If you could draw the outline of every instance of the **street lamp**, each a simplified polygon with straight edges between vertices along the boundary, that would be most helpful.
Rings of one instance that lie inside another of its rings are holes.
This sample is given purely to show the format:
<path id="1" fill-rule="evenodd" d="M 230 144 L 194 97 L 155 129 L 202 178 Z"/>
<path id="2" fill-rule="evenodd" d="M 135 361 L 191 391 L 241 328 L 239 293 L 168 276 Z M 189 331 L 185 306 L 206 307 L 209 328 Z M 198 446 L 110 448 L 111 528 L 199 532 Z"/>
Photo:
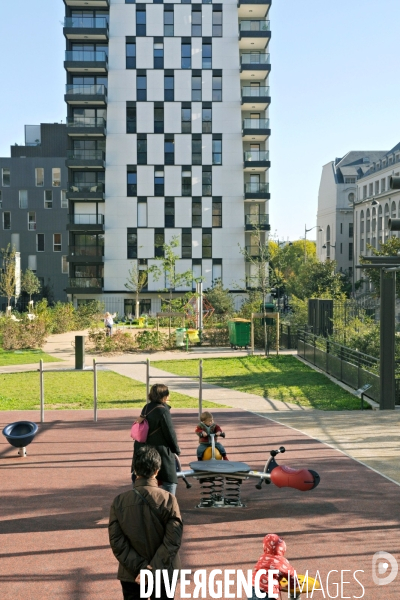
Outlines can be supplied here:
<path id="1" fill-rule="evenodd" d="M 305 224 L 305 228 L 304 245 L 304 261 L 305 263 L 307 259 L 306 242 L 306 237 L 308 232 L 318 227 L 319 227 L 319 230 L 317 231 L 322 232 L 323 230 L 323 229 L 317 225 L 311 228 L 307 229 L 307 227 Z"/>
<path id="2" fill-rule="evenodd" d="M 329 247 L 332 248 L 336 249 L 336 245 L 334 245 L 329 243 Z M 322 247 L 322 249 L 327 249 L 327 244 L 324 244 Z M 331 256 L 327 257 L 330 261 L 330 257 Z"/>

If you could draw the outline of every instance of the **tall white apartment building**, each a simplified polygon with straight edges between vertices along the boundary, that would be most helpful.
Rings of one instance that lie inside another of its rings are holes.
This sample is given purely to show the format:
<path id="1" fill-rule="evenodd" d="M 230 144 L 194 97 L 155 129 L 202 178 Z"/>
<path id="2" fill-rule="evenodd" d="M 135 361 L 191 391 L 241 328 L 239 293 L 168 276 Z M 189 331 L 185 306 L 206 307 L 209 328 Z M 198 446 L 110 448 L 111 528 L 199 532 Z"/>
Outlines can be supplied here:
<path id="1" fill-rule="evenodd" d="M 162 245 L 179 238 L 177 270 L 193 270 L 193 279 L 202 276 L 205 288 L 221 277 L 224 285 L 237 293 L 237 285 L 244 286 L 251 274 L 240 248 L 257 253 L 253 231 L 258 226 L 266 235 L 269 229 L 268 212 L 269 127 L 268 111 L 270 100 L 268 81 L 270 66 L 268 47 L 271 35 L 268 17 L 271 0 L 228 0 L 218 3 L 184 0 L 174 3 L 151 2 L 137 3 L 133 0 L 64 0 L 66 11 L 65 23 L 67 88 L 65 98 L 68 109 L 67 129 L 69 138 L 68 168 L 69 172 L 69 281 L 67 292 L 74 303 L 96 298 L 105 302 L 106 307 L 121 314 L 134 311 L 133 296 L 125 287 L 129 269 L 136 263 L 145 271 L 162 253 Z M 155 312 L 160 309 L 159 291 L 166 283 L 149 277 L 147 286 L 141 295 L 141 312 Z"/>

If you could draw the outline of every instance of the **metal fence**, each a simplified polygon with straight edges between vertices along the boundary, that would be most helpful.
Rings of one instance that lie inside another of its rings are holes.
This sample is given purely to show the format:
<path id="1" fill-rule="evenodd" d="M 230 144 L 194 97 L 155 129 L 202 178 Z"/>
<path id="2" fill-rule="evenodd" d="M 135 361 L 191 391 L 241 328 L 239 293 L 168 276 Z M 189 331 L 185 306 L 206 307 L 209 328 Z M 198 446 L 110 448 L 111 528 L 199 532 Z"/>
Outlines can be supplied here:
<path id="1" fill-rule="evenodd" d="M 280 323 L 280 349 L 297 349 L 297 328 L 285 323 Z"/>

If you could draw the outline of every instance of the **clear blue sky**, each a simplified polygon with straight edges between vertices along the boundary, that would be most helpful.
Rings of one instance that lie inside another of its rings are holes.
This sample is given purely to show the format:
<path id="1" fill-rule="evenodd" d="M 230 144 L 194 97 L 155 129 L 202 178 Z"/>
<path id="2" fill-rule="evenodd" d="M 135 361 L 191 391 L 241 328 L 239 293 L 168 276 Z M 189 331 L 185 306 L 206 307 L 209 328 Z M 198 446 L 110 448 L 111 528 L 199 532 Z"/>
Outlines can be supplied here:
<path id="1" fill-rule="evenodd" d="M 271 194 L 270 213 L 272 233 L 277 232 L 280 239 L 296 239 L 304 235 L 304 224 L 311 228 L 316 222 L 317 196 L 322 165 L 350 150 L 388 150 L 400 141 L 399 104 L 398 31 L 400 20 L 400 0 L 394 0 L 300 0 L 273 0 L 270 16 L 272 33 L 271 50 L 272 70 L 270 80 L 272 100 L 270 112 L 272 134 L 270 145 L 271 170 L 270 175 Z M 62 30 L 64 7 L 62 0 L 40 0 L 40 5 L 30 0 L 14 0 L 2 3 L 0 17 L 0 47 L 2 82 L 0 98 L 0 156 L 9 156 L 9 144 L 24 143 L 23 125 L 44 122 L 65 122 L 66 110 L 63 98 L 65 83 L 63 61 L 65 45 Z"/>

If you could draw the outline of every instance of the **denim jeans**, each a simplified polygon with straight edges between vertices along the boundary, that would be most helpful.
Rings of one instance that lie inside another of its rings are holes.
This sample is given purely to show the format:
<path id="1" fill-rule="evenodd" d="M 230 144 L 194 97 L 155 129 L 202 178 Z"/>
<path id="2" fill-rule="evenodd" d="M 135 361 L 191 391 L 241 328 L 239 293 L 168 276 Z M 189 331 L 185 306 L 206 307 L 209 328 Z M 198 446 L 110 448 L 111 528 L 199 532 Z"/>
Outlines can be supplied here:
<path id="1" fill-rule="evenodd" d="M 160 488 L 170 493 L 174 496 L 176 495 L 177 484 L 168 482 L 163 482 Z"/>

